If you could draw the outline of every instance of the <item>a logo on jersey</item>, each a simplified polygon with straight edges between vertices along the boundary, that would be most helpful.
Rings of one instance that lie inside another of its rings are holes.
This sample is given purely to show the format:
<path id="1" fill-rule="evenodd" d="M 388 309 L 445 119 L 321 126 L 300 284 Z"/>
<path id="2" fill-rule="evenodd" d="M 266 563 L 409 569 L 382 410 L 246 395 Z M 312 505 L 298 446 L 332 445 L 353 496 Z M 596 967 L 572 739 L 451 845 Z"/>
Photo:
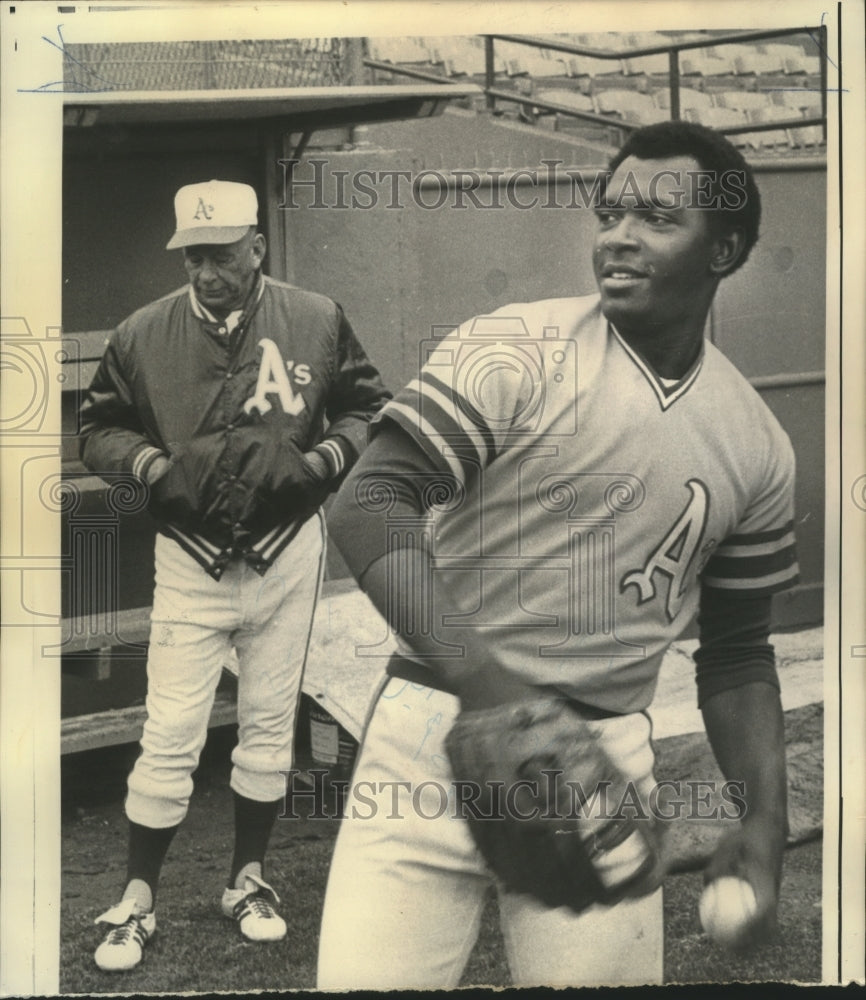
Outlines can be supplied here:
<path id="1" fill-rule="evenodd" d="M 287 370 L 294 368 L 295 379 L 301 384 L 308 384 L 310 380 L 309 366 L 305 365 L 294 366 L 293 362 L 284 362 L 276 344 L 268 338 L 264 338 L 258 343 L 262 350 L 262 358 L 260 364 L 256 391 L 244 404 L 244 412 L 249 413 L 256 409 L 261 415 L 271 411 L 272 405 L 268 397 L 276 394 L 285 413 L 295 416 L 299 415 L 306 405 L 303 397 L 293 390 Z"/>
<path id="2" fill-rule="evenodd" d="M 685 594 L 687 575 L 699 551 L 707 520 L 709 497 L 706 487 L 700 480 L 693 479 L 685 483 L 692 495 L 684 510 L 651 555 L 642 570 L 630 572 L 623 577 L 620 584 L 621 593 L 630 585 L 636 586 L 640 592 L 639 604 L 643 604 L 656 596 L 655 573 L 661 573 L 669 579 L 669 585 L 666 606 L 667 617 L 672 622 L 681 609 Z"/>

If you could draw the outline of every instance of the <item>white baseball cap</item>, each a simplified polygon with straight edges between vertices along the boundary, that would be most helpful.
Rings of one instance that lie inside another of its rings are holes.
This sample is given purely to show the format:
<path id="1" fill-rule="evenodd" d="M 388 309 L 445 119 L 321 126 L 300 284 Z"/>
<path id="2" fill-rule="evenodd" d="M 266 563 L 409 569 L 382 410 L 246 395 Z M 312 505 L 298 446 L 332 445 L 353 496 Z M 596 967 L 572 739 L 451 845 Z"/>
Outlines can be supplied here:
<path id="1" fill-rule="evenodd" d="M 243 183 L 215 180 L 187 185 L 179 189 L 175 196 L 176 231 L 166 246 L 168 250 L 202 244 L 231 244 L 244 236 L 250 226 L 256 225 L 258 208 L 256 193 L 252 187 Z"/>

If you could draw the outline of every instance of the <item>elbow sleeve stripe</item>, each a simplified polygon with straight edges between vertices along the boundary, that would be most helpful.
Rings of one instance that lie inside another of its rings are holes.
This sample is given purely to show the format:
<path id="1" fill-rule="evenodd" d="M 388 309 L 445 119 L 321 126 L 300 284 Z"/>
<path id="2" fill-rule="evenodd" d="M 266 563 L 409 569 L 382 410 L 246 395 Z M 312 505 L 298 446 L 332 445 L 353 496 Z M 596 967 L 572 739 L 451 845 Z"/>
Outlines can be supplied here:
<path id="1" fill-rule="evenodd" d="M 706 586 L 733 592 L 747 593 L 751 595 L 771 593 L 787 588 L 797 581 L 799 574 L 792 523 L 777 530 L 746 535 L 731 536 L 717 550 L 709 561 L 703 575 L 703 582 Z"/>
<path id="2" fill-rule="evenodd" d="M 707 586 L 734 592 L 740 592 L 749 596 L 775 593 L 785 589 L 796 583 L 799 578 L 798 568 L 794 565 L 791 569 L 774 574 L 768 574 L 762 577 L 746 580 L 736 580 L 704 575 L 704 582 Z"/>
<path id="3" fill-rule="evenodd" d="M 463 484 L 477 472 L 478 467 L 488 465 L 495 456 L 496 450 L 493 433 L 479 413 L 462 399 L 458 399 L 447 385 L 428 372 L 423 372 L 420 378 L 412 381 L 395 399 L 388 403 L 377 418 L 390 417 L 412 436 L 439 465 L 450 472 Z"/>
<path id="4" fill-rule="evenodd" d="M 746 557 L 772 556 L 792 547 L 793 537 L 790 532 L 780 539 L 763 543 L 747 544 L 725 544 L 717 550 L 716 555 L 734 559 Z"/>
<path id="5" fill-rule="evenodd" d="M 398 401 L 392 401 L 381 414 L 392 419 L 418 442 L 428 454 L 433 450 L 440 466 L 444 465 L 447 470 L 456 477 L 459 482 L 465 483 L 467 478 L 461 462 L 449 447 L 448 442 L 439 435 L 433 426 L 414 409 Z"/>
<path id="6" fill-rule="evenodd" d="M 491 430 L 479 412 L 449 386 L 426 370 L 412 385 L 419 394 L 419 402 L 426 415 L 443 437 L 461 449 L 470 444 L 482 465 L 487 465 L 495 456 L 495 442 Z"/>
<path id="7" fill-rule="evenodd" d="M 745 534 L 736 534 L 728 536 L 719 551 L 729 546 L 741 545 L 753 545 L 777 541 L 788 536 L 793 543 L 793 520 L 790 520 L 779 528 Z"/>

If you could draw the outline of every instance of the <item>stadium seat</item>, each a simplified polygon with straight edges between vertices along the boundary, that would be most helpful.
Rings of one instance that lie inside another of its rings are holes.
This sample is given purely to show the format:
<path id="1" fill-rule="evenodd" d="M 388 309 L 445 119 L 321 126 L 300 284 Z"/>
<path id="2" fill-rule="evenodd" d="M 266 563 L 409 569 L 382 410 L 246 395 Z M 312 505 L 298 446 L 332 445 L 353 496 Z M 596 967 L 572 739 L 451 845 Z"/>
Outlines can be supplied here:
<path id="1" fill-rule="evenodd" d="M 595 94 L 595 101 L 598 112 L 602 114 L 615 114 L 627 121 L 646 123 L 664 120 L 669 116 L 657 106 L 651 96 L 631 90 L 619 89 L 611 89 L 606 91 L 600 91 Z"/>
<path id="2" fill-rule="evenodd" d="M 430 50 L 435 62 L 443 64 L 449 75 L 484 75 L 486 67 L 484 48 L 474 44 L 474 38 L 438 38 Z M 494 72 L 505 73 L 505 64 L 494 48 Z"/>
<path id="3" fill-rule="evenodd" d="M 735 56 L 733 63 L 736 75 L 763 75 L 784 72 L 783 57 L 772 53 L 759 52 L 755 50 L 751 52 Z"/>
<path id="4" fill-rule="evenodd" d="M 783 129 L 776 132 L 740 133 L 730 137 L 739 146 L 747 145 L 755 150 L 779 152 L 783 150 L 787 150 L 792 147 L 792 143 L 788 136 L 787 131 Z"/>
<path id="5" fill-rule="evenodd" d="M 627 33 L 626 38 L 626 44 L 634 48 L 646 48 L 671 44 L 672 39 L 666 35 L 655 31 L 647 31 L 645 32 L 637 32 Z"/>
<path id="6" fill-rule="evenodd" d="M 544 50 L 512 42 L 502 41 L 494 41 L 494 53 L 504 60 L 505 68 L 509 76 L 526 75 L 539 78 L 568 75 L 564 59 L 548 50 Z"/>
<path id="7" fill-rule="evenodd" d="M 814 125 L 790 129 L 789 132 L 792 142 L 795 146 L 802 147 L 822 146 L 825 141 L 823 130 L 820 125 Z"/>
<path id="8" fill-rule="evenodd" d="M 648 74 L 666 74 L 669 70 L 669 59 L 667 53 L 624 58 L 621 64 L 624 75 Z"/>
<path id="9" fill-rule="evenodd" d="M 565 61 L 568 74 L 573 77 L 587 76 L 591 78 L 606 75 L 623 73 L 621 60 L 615 59 L 604 60 L 585 56 L 573 55 L 567 57 Z"/>
<path id="10" fill-rule="evenodd" d="M 596 108 L 592 98 L 586 95 L 572 91 L 561 89 L 547 89 L 538 91 L 534 94 L 538 99 L 580 111 L 595 112 Z"/>
<path id="11" fill-rule="evenodd" d="M 796 111 L 806 117 L 811 117 L 820 115 L 822 111 L 822 101 L 820 93 L 803 88 L 779 90 L 772 92 L 772 98 L 775 104 Z"/>
<path id="12" fill-rule="evenodd" d="M 784 121 L 796 118 L 796 109 L 792 109 L 772 103 L 762 107 L 756 107 L 747 111 L 748 116 L 751 121 L 758 122 Z"/>
<path id="13" fill-rule="evenodd" d="M 714 99 L 716 107 L 734 109 L 740 111 L 748 112 L 769 107 L 771 103 L 769 94 L 762 92 L 740 91 L 723 91 L 716 94 Z"/>
<path id="14" fill-rule="evenodd" d="M 715 54 L 711 54 L 709 50 L 689 50 L 681 54 L 679 62 L 681 74 L 686 75 L 715 76 L 724 75 L 732 73 L 732 68 L 728 61 Z"/>
<path id="15" fill-rule="evenodd" d="M 708 47 L 705 51 L 708 57 L 720 59 L 732 67 L 735 59 L 739 56 L 746 56 L 755 50 L 753 46 L 736 43 L 727 43 Z"/>
<path id="16" fill-rule="evenodd" d="M 709 108 L 714 106 L 714 101 L 712 95 L 692 88 L 681 88 L 679 94 L 681 114 L 688 110 Z M 670 93 L 668 89 L 661 89 L 655 93 L 653 98 L 657 107 L 666 111 L 670 111 Z"/>
<path id="17" fill-rule="evenodd" d="M 534 77 L 540 78 L 563 77 L 570 75 L 566 64 L 567 60 L 566 54 L 548 50 L 536 50 L 528 65 L 530 74 Z"/>
<path id="18" fill-rule="evenodd" d="M 820 74 L 820 59 L 818 55 L 808 55 L 801 52 L 800 53 L 787 57 L 783 59 L 783 71 L 787 74 L 806 74 L 816 76 Z"/>
<path id="19" fill-rule="evenodd" d="M 618 128 L 616 123 L 645 124 L 670 118 L 669 56 L 666 52 L 635 56 L 639 50 L 692 40 L 706 42 L 706 47 L 680 52 L 678 60 L 683 85 L 678 95 L 681 118 L 723 129 L 800 118 L 813 119 L 821 114 L 821 96 L 808 76 L 819 74 L 819 55 L 811 54 L 803 33 L 784 41 L 717 43 L 718 33 L 648 32 L 558 33 L 555 40 L 610 54 L 612 58 L 567 53 L 506 40 L 494 40 L 494 73 L 513 77 L 518 117 L 546 128 L 578 128 L 579 120 L 570 117 L 565 109 L 610 116 L 608 131 Z M 369 51 L 374 59 L 397 64 L 427 64 L 450 76 L 484 77 L 485 69 L 485 36 L 448 36 L 433 38 L 370 38 Z M 733 134 L 735 144 L 757 150 L 820 147 L 824 142 L 822 129 L 792 127 Z M 559 106 L 563 112 L 550 112 L 533 104 L 533 99 Z"/>
<path id="20" fill-rule="evenodd" d="M 712 44 L 713 37 L 706 31 L 701 30 L 695 31 L 683 31 L 675 30 L 668 33 L 663 34 L 666 43 L 676 42 L 679 43 L 702 42 L 708 45 Z"/>
<path id="21" fill-rule="evenodd" d="M 745 124 L 747 120 L 744 112 L 737 109 L 711 106 L 704 108 L 696 108 L 686 111 L 683 116 L 687 120 L 694 121 L 713 128 L 723 128 Z"/>
<path id="22" fill-rule="evenodd" d="M 797 55 L 803 55 L 803 49 L 798 43 L 786 43 L 782 42 L 774 43 L 770 42 L 757 45 L 757 50 L 762 53 L 767 54 L 772 54 L 781 57 L 782 59 L 795 57 Z"/>
<path id="23" fill-rule="evenodd" d="M 772 130 L 755 133 L 746 133 L 742 136 L 755 148 L 768 149 L 781 147 L 790 149 L 791 141 L 786 129 L 782 128 L 778 130 Z M 747 112 L 749 120 L 758 123 L 765 123 L 773 121 L 787 121 L 793 116 L 791 110 L 772 104 L 766 107 L 753 109 Z"/>

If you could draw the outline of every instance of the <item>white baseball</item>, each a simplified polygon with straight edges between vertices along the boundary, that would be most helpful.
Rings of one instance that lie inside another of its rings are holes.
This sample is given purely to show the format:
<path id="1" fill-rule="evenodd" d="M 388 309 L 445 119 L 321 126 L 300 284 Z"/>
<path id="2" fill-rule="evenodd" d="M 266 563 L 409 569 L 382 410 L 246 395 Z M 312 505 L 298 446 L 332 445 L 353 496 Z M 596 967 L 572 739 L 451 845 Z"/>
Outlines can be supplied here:
<path id="1" fill-rule="evenodd" d="M 724 947 L 731 947 L 739 943 L 744 932 L 754 917 L 757 910 L 757 902 L 753 888 L 748 881 L 735 877 L 720 877 L 709 883 L 702 894 L 699 905 L 699 914 L 702 927 L 713 942 Z"/>

